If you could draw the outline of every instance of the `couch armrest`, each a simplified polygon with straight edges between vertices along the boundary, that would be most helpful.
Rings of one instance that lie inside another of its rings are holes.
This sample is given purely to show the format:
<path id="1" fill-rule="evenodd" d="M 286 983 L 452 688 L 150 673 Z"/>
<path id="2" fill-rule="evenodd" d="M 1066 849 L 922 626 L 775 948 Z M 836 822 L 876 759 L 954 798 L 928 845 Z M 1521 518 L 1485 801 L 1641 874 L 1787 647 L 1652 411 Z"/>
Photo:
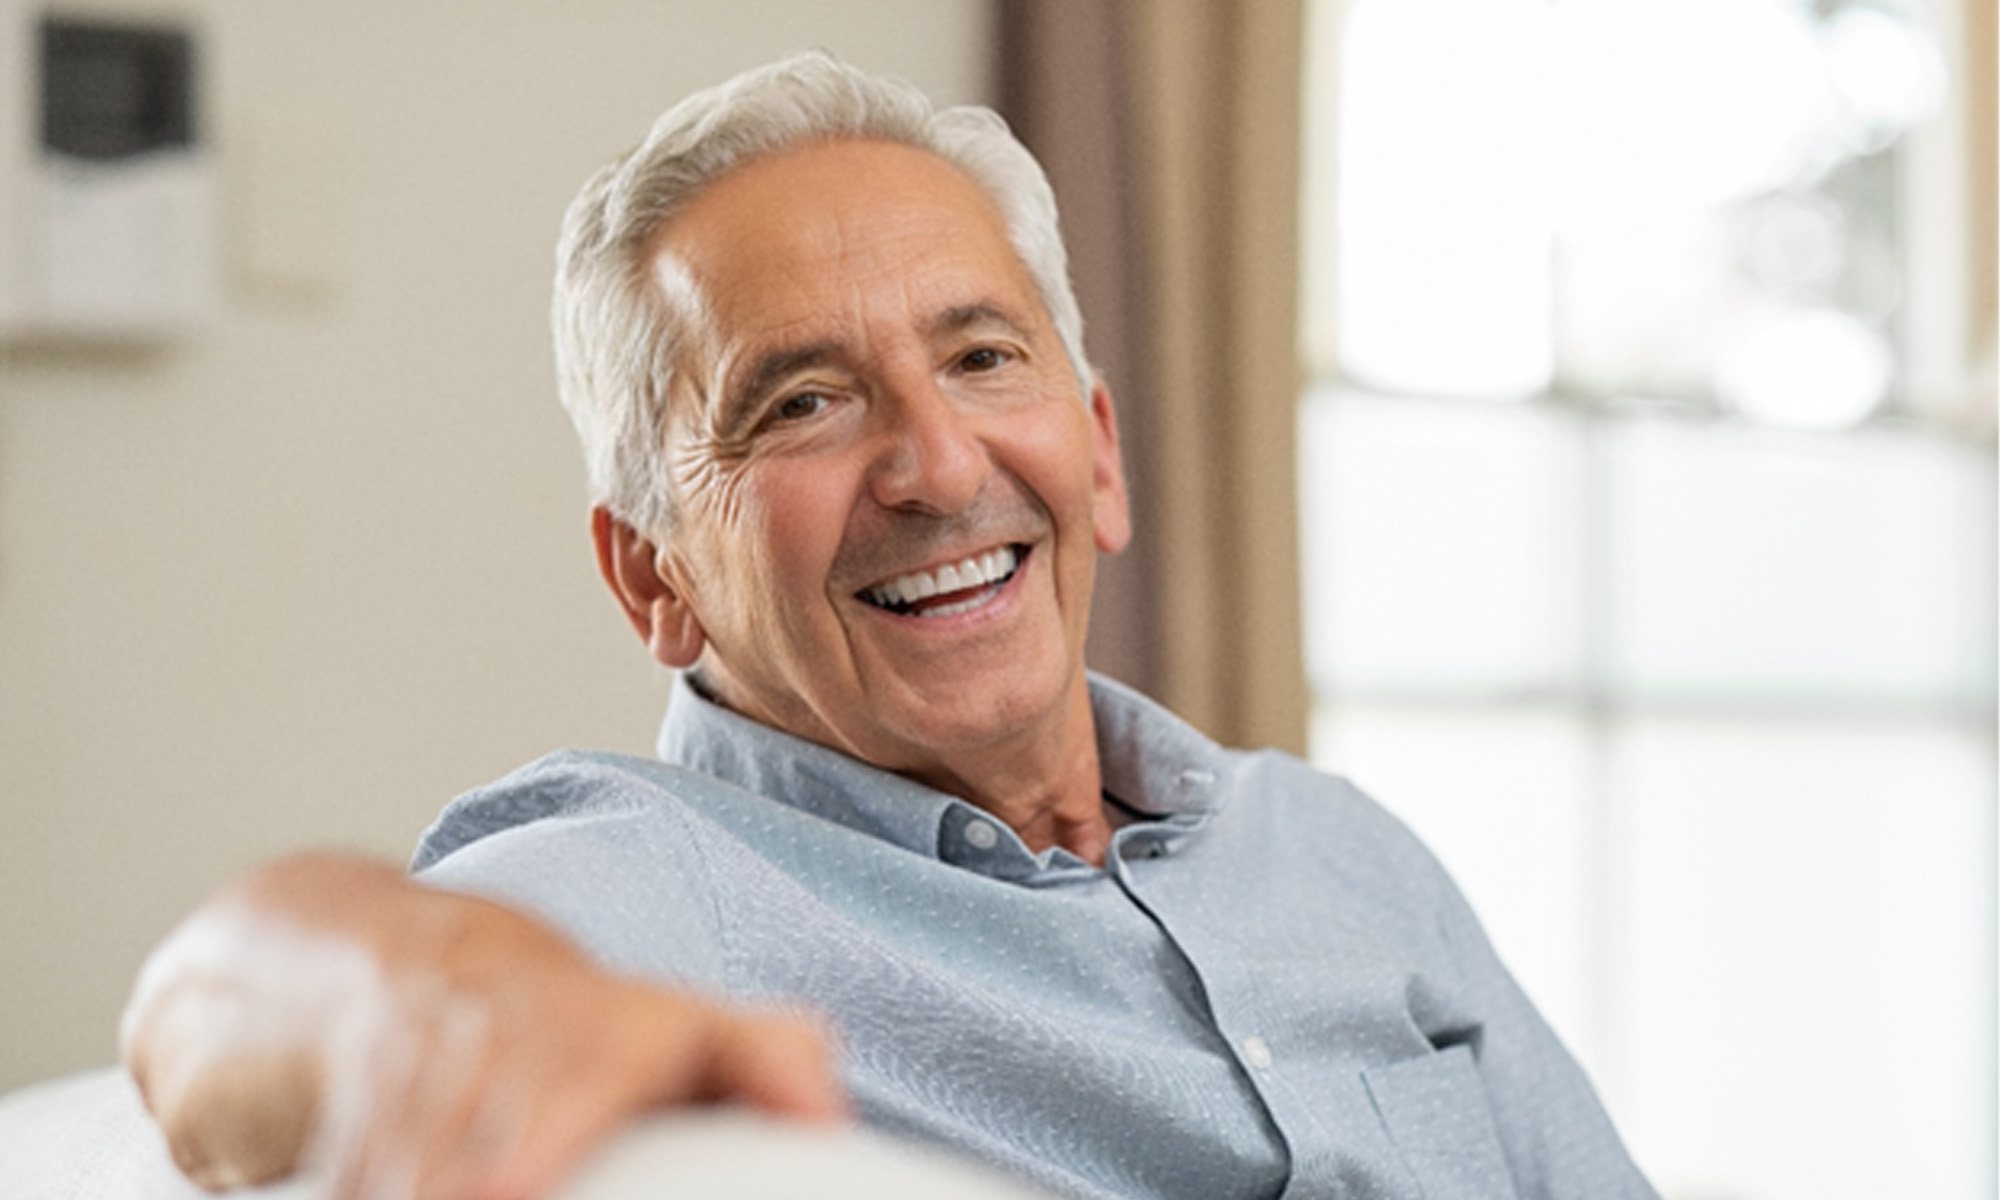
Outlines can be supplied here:
<path id="1" fill-rule="evenodd" d="M 661 1195 L 728 1196 L 736 1200 L 877 1200 L 884 1196 L 917 1195 L 966 1200 L 1035 1200 L 1043 1194 L 931 1149 L 903 1143 L 861 1129 L 831 1130 L 791 1124 L 739 1110 L 702 1109 L 639 1121 L 604 1148 L 556 1200 L 651 1200 Z M 108 1068 L 49 1081 L 0 1097 L 0 1196 L 13 1200 L 210 1200 L 175 1171 L 161 1136 L 123 1070 Z M 238 1200 L 310 1200 L 314 1191 L 307 1182 L 295 1181 L 230 1194 Z"/>

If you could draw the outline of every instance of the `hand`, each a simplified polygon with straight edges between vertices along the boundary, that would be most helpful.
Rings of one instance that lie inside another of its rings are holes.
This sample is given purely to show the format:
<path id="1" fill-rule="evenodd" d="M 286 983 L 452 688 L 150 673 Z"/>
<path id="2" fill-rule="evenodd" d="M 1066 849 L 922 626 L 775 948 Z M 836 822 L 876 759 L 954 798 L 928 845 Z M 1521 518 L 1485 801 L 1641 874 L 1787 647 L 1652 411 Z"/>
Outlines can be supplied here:
<path id="1" fill-rule="evenodd" d="M 832 1121 L 846 1114 L 827 1035 L 810 1020 L 733 1008 L 604 973 L 548 927 L 499 905 L 414 885 L 393 867 L 355 859 L 313 856 L 275 863 L 213 899 L 170 936 L 147 963 L 125 1015 L 124 1056 L 181 1169 L 200 1186 L 216 1189 L 266 1182 L 303 1169 L 322 1177 L 339 1198 L 532 1197 L 546 1193 L 604 1138 L 636 1113 L 679 1104 L 738 1099 L 774 1113 Z"/>

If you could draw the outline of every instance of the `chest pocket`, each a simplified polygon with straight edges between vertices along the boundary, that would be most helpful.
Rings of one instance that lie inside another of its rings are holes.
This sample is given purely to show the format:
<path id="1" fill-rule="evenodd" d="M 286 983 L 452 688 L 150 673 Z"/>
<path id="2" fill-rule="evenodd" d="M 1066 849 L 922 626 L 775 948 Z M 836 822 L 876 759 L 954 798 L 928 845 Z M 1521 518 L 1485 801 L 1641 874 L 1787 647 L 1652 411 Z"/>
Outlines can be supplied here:
<path id="1" fill-rule="evenodd" d="M 1370 1069 L 1363 1073 L 1364 1082 L 1389 1138 L 1420 1185 L 1425 1200 L 1515 1200 L 1517 1195 L 1471 1050 L 1461 1043 L 1439 1052 Z"/>

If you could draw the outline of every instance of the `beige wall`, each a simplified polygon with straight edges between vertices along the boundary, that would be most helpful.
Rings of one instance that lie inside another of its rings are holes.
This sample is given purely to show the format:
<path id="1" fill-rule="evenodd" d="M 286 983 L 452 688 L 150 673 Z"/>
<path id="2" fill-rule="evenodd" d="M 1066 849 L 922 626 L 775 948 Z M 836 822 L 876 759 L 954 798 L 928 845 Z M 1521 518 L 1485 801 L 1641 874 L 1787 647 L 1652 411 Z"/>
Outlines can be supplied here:
<path id="1" fill-rule="evenodd" d="M 292 847 L 333 844 L 402 856 L 444 799 L 559 744 L 647 748 L 664 685 L 596 581 L 586 542 L 580 466 L 552 392 L 544 313 L 553 238 L 562 207 L 590 168 L 636 139 L 658 109 L 687 90 L 788 49 L 817 44 L 956 100 L 986 98 L 986 0 L 457 0 L 350 0 L 337 4 L 185 0 L 171 7 L 199 24 L 222 181 L 223 309 L 206 333 L 159 353 L 0 349 L 0 1056 L 0 1089 L 113 1058 L 115 1015 L 144 952 L 196 898 L 247 863 Z"/>

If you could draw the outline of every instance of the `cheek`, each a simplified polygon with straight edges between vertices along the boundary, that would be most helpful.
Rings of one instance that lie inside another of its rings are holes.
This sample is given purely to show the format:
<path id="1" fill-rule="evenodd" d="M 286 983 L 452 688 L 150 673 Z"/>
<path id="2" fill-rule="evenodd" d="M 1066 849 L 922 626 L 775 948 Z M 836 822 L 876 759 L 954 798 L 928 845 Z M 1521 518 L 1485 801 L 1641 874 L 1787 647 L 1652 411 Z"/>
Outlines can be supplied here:
<path id="1" fill-rule="evenodd" d="M 1091 432 L 1087 416 L 1079 405 L 1070 411 L 1074 399 L 1051 400 L 1036 420 L 1018 420 L 1011 429 L 1006 457 L 1014 471 L 1057 519 L 1076 517 L 1090 520 L 1093 471 Z"/>
<path id="2" fill-rule="evenodd" d="M 796 464 L 771 464 L 771 468 L 746 471 L 744 485 L 738 489 L 733 534 L 736 551 L 754 566 L 754 574 L 795 602 L 808 600 L 823 589 L 828 571 L 840 547 L 850 506 L 830 472 L 798 470 Z"/>

